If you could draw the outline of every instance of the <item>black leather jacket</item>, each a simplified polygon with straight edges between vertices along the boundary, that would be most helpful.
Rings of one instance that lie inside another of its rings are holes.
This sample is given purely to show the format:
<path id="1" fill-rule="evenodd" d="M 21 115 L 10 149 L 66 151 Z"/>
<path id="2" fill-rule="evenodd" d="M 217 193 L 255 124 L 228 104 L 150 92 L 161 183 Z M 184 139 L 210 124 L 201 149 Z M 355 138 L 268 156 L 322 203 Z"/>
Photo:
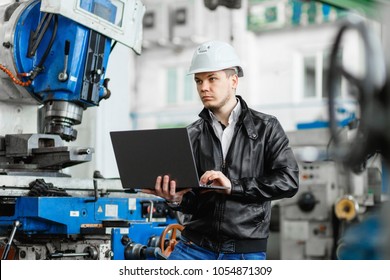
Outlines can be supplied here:
<path id="1" fill-rule="evenodd" d="M 220 170 L 231 180 L 232 186 L 231 196 L 213 192 L 201 193 L 197 189 L 186 194 L 183 198 L 180 210 L 184 213 L 191 214 L 191 220 L 186 224 L 182 235 L 198 245 L 216 252 L 235 253 L 242 253 L 266 251 L 266 244 L 269 232 L 269 227 L 271 212 L 271 200 L 285 198 L 294 196 L 298 192 L 299 169 L 292 151 L 288 145 L 289 141 L 282 127 L 276 118 L 250 109 L 241 97 L 237 96 L 241 101 L 242 112 L 235 128 L 234 136 L 225 160 L 223 160 L 221 144 L 214 132 L 211 119 L 208 110 L 204 109 L 199 115 L 201 118 L 187 127 L 191 140 L 199 176 L 208 170 Z"/>

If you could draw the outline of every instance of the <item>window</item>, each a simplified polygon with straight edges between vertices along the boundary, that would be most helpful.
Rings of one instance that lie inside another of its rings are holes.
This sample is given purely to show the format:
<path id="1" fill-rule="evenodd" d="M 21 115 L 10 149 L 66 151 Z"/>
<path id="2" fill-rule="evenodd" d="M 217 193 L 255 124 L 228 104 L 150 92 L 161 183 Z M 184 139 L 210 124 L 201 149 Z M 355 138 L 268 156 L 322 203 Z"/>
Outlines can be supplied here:
<path id="1" fill-rule="evenodd" d="M 193 104 L 198 101 L 195 83 L 192 75 L 187 75 L 187 69 L 180 67 L 169 67 L 166 72 L 167 74 L 166 80 L 167 82 L 167 86 L 166 103 L 169 105 L 174 105 Z"/>
<path id="2" fill-rule="evenodd" d="M 189 102 L 196 100 L 197 96 L 195 88 L 195 83 L 193 77 L 193 75 L 185 75 L 184 78 L 184 101 Z"/>
<path id="3" fill-rule="evenodd" d="M 314 56 L 308 56 L 304 58 L 304 95 L 303 93 L 304 98 L 308 98 L 315 97 L 316 95 L 316 57 Z"/>
<path id="4" fill-rule="evenodd" d="M 177 90 L 178 92 L 177 83 L 177 69 L 173 68 L 168 68 L 167 73 L 167 103 L 170 104 L 176 104 L 177 102 L 178 95 Z"/>
<path id="5" fill-rule="evenodd" d="M 327 81 L 329 72 L 330 51 L 320 51 L 315 53 L 302 56 L 303 64 L 303 76 L 302 99 L 306 100 L 311 99 L 320 99 L 328 97 Z M 341 77 L 337 77 L 336 83 L 338 86 L 336 87 L 338 90 L 336 94 L 339 97 L 341 93 Z M 339 56 L 338 54 L 338 60 L 341 61 L 341 51 Z"/>

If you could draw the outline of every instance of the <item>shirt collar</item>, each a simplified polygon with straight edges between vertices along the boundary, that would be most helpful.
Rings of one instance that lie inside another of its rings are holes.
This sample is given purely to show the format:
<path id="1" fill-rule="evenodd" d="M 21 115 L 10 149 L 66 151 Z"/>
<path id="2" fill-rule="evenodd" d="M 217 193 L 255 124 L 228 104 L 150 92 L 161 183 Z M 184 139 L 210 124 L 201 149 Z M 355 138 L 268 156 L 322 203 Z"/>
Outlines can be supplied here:
<path id="1" fill-rule="evenodd" d="M 237 122 L 238 119 L 241 113 L 241 104 L 239 99 L 237 98 L 236 97 L 237 103 L 233 110 L 229 116 L 229 118 L 228 123 L 231 124 L 233 122 Z M 210 110 L 208 110 L 211 118 L 212 118 L 212 120 L 217 122 L 219 121 L 212 111 Z"/>

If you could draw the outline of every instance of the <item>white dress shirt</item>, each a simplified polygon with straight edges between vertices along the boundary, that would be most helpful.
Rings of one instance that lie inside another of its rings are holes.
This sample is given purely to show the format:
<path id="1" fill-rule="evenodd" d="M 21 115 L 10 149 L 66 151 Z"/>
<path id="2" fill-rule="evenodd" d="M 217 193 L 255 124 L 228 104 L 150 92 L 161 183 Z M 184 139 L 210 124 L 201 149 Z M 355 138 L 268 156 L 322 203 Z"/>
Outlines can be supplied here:
<path id="1" fill-rule="evenodd" d="M 231 143 L 233 137 L 234 131 L 235 126 L 237 122 L 241 112 L 241 105 L 239 100 L 237 98 L 237 103 L 235 107 L 231 113 L 228 120 L 228 125 L 225 127 L 210 110 L 209 112 L 212 119 L 212 124 L 215 132 L 221 143 L 223 154 L 223 158 L 225 159 L 227 153 Z"/>

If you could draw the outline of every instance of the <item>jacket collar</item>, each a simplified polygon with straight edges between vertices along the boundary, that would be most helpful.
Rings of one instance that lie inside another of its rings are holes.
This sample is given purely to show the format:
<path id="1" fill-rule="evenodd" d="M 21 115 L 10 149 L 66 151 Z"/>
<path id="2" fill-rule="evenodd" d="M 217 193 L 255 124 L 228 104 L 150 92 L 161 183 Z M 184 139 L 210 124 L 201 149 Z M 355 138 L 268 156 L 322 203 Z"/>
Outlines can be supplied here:
<path id="1" fill-rule="evenodd" d="M 248 106 L 241 96 L 237 95 L 235 96 L 240 100 L 241 106 L 241 114 L 237 123 L 237 125 L 243 124 L 248 134 L 248 137 L 252 139 L 256 139 L 258 136 L 253 120 L 251 113 L 250 115 L 250 110 Z M 203 110 L 199 113 L 199 117 L 205 120 L 211 124 L 212 123 L 212 119 L 210 115 L 209 110 L 205 108 L 203 108 Z"/>

